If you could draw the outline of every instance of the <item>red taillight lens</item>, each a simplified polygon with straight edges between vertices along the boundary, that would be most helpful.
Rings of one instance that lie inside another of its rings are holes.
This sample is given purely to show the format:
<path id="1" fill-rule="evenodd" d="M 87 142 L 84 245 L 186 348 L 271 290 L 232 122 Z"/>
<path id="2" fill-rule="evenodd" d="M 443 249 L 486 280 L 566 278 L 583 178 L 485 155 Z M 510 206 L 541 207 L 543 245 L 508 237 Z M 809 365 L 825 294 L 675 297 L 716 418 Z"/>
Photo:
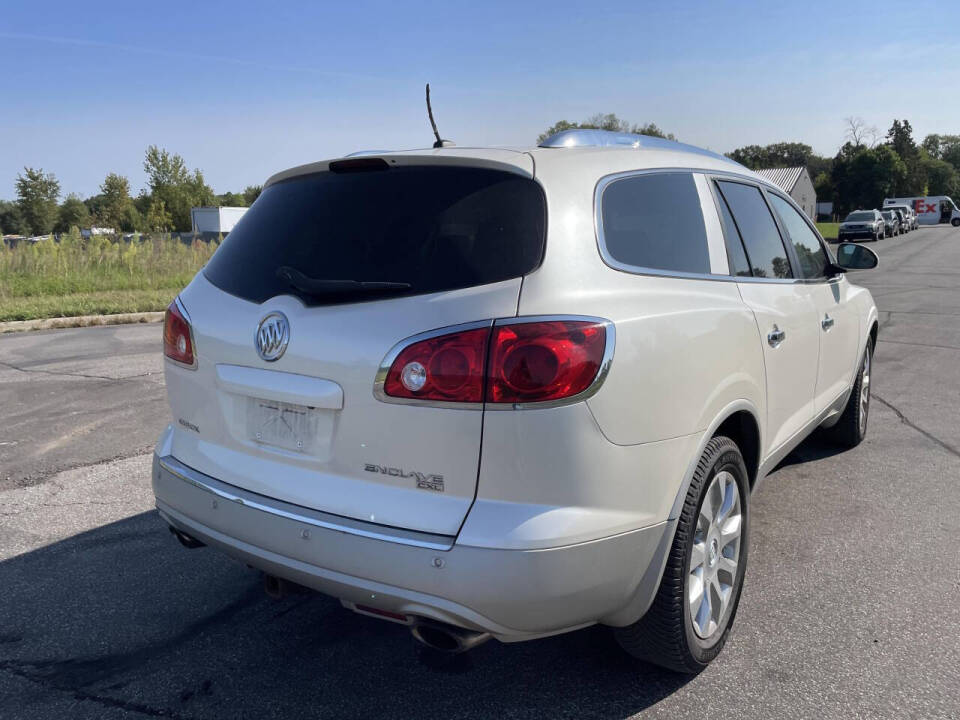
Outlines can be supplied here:
<path id="1" fill-rule="evenodd" d="M 493 403 L 523 403 L 556 400 L 575 396 L 588 388 L 597 376 L 604 358 L 606 343 L 606 329 L 604 324 L 590 321 L 553 321 L 531 322 L 494 326 L 491 342 L 486 401 Z"/>
<path id="2" fill-rule="evenodd" d="M 164 355 L 173 360 L 186 365 L 193 366 L 195 362 L 191 328 L 189 323 L 185 318 L 174 300 L 168 307 L 165 314 L 163 335 Z"/>
<path id="3" fill-rule="evenodd" d="M 544 402 L 573 397 L 590 387 L 597 377 L 604 360 L 607 344 L 607 328 L 604 322 L 571 319 L 515 322 L 461 331 L 417 341 L 402 349 L 390 365 L 383 382 L 383 394 L 390 397 L 437 402 L 490 403 L 507 404 Z"/>
<path id="4" fill-rule="evenodd" d="M 438 401 L 479 403 L 483 401 L 484 365 L 490 328 L 481 328 L 439 336 L 414 343 L 403 349 L 392 363 L 384 382 L 384 392 L 387 396 Z"/>

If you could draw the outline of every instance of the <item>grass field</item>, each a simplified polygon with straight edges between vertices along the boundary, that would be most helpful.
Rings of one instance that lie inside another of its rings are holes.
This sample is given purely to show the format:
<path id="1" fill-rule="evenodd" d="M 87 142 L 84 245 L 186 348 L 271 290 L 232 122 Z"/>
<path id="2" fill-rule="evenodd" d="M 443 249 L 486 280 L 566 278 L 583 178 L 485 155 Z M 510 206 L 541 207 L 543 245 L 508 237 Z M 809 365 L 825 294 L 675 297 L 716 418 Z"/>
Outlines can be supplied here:
<path id="1" fill-rule="evenodd" d="M 836 240 L 839 226 L 839 223 L 825 223 L 817 222 L 816 225 L 823 238 L 827 240 Z"/>
<path id="2" fill-rule="evenodd" d="M 197 242 L 189 246 L 175 239 L 157 238 L 140 241 L 116 241 L 100 236 L 84 242 L 76 232 L 56 242 L 51 238 L 37 243 L 21 243 L 13 248 L 0 245 L 0 321 L 35 319 L 39 318 L 163 310 L 177 293 L 209 259 L 216 247 L 217 243 Z"/>

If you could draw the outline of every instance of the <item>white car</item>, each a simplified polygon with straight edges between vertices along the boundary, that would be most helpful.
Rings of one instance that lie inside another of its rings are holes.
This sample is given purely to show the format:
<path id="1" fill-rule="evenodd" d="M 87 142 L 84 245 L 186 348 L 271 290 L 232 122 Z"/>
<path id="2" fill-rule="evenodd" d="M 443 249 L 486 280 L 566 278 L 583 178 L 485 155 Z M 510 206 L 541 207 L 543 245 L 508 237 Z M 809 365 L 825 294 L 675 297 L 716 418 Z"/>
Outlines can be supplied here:
<path id="1" fill-rule="evenodd" d="M 531 149 L 445 148 L 354 157 L 305 165 L 275 175 L 208 264 L 169 307 L 164 328 L 165 375 L 173 421 L 157 442 L 152 479 L 159 513 L 185 546 L 211 545 L 265 572 L 268 590 L 277 594 L 290 582 L 331 594 L 351 610 L 408 625 L 418 640 L 439 650 L 460 651 L 492 637 L 507 643 L 543 637 L 599 623 L 614 627 L 621 645 L 632 654 L 681 672 L 698 672 L 720 652 L 734 619 L 747 562 L 751 491 L 811 431 L 824 426 L 841 444 L 855 446 L 866 432 L 877 311 L 869 291 L 850 283 L 844 270 L 874 267 L 877 255 L 860 245 L 840 245 L 836 261 L 799 207 L 768 181 L 722 156 L 662 139 L 595 131 L 566 131 Z"/>

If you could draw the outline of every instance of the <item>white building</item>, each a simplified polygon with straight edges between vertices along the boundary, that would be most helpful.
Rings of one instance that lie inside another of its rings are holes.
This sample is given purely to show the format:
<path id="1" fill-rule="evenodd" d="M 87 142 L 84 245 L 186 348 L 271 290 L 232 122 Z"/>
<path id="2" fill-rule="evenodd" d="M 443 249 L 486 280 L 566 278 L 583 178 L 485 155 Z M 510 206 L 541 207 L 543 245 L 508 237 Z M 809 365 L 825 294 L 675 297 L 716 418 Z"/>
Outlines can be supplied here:
<path id="1" fill-rule="evenodd" d="M 225 234 L 230 232 L 247 210 L 247 207 L 199 207 L 191 209 L 192 229 L 193 233 L 220 233 Z"/>
<path id="2" fill-rule="evenodd" d="M 777 168 L 758 170 L 756 172 L 784 190 L 803 210 L 811 220 L 816 220 L 816 193 L 810 175 L 805 167 L 793 167 L 791 168 Z"/>

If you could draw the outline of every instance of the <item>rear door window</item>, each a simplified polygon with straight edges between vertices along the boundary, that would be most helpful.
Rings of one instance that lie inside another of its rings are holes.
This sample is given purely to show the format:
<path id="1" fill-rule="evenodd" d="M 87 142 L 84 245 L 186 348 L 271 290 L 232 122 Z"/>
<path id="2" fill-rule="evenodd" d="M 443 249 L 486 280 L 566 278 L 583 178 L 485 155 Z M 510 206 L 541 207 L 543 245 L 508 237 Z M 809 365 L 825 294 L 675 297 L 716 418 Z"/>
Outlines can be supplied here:
<path id="1" fill-rule="evenodd" d="M 775 210 L 780 217 L 796 253 L 802 277 L 812 279 L 825 277 L 829 260 L 818 238 L 806 221 L 792 205 L 781 197 L 773 193 L 767 194 Z"/>
<path id="2" fill-rule="evenodd" d="M 752 276 L 768 278 L 792 278 L 793 274 L 784 245 L 775 221 L 758 187 L 747 184 L 729 181 L 717 181 L 717 185 L 726 201 L 741 236 L 751 268 Z"/>
<path id="3" fill-rule="evenodd" d="M 752 271 L 745 250 L 741 236 L 725 199 L 718 193 L 717 200 L 724 233 L 728 259 L 731 274 L 737 276 L 752 276 Z"/>
<path id="4" fill-rule="evenodd" d="M 450 290 L 493 283 L 523 276 L 538 267 L 543 257 L 546 227 L 546 208 L 543 190 L 534 180 L 506 171 L 473 167 L 427 166 L 390 167 L 367 162 L 356 172 L 322 172 L 288 179 L 268 186 L 235 227 L 203 271 L 208 280 L 226 292 L 259 304 L 281 293 L 300 297 L 308 306 Z"/>
<path id="5" fill-rule="evenodd" d="M 636 175 L 615 180 L 604 188 L 601 198 L 602 241 L 606 257 L 613 266 L 628 270 L 650 269 L 682 273 L 709 274 L 711 270 L 706 232 L 698 192 L 691 173 L 662 173 Z"/>

